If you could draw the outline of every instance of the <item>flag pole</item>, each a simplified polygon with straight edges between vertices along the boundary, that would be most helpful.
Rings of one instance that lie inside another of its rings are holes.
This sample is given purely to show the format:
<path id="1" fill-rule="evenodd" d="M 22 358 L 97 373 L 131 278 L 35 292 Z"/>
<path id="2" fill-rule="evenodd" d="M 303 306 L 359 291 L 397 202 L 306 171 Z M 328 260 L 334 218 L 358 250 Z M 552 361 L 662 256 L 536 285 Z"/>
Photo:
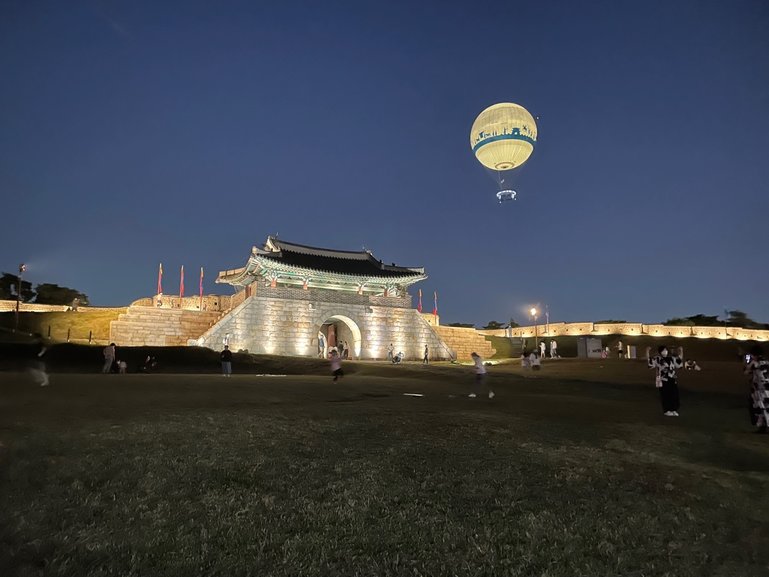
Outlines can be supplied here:
<path id="1" fill-rule="evenodd" d="M 203 267 L 200 268 L 199 290 L 200 301 L 199 306 L 199 310 L 202 311 L 203 309 L 203 282 L 204 274 Z"/>

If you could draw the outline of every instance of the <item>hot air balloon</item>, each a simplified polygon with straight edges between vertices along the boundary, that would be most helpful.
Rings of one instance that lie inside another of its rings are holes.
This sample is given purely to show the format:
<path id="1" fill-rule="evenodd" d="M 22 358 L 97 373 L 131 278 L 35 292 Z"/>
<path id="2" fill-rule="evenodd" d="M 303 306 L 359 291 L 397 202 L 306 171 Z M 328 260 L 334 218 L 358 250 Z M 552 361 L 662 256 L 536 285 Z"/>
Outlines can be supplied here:
<path id="1" fill-rule="evenodd" d="M 533 152 L 537 139 L 537 127 L 534 117 L 522 106 L 512 103 L 501 103 L 490 106 L 481 113 L 474 122 L 470 134 L 470 145 L 478 161 L 494 175 L 500 189 L 497 195 L 499 202 L 516 199 L 516 192 L 509 187 L 509 172 L 518 168 L 526 162 Z"/>

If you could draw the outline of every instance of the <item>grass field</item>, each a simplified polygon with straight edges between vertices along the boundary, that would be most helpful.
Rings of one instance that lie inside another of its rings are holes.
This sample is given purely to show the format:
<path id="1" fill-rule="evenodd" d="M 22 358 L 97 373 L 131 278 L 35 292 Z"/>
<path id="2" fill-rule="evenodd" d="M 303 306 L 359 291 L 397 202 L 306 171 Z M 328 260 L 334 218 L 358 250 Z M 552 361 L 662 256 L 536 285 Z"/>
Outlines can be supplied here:
<path id="1" fill-rule="evenodd" d="M 737 363 L 706 363 L 704 372 L 682 374 L 682 417 L 662 418 L 650 372 L 639 362 L 565 360 L 546 363 L 540 374 L 530 373 L 511 363 L 489 368 L 496 399 L 467 399 L 473 376 L 469 367 L 349 363 L 350 375 L 333 385 L 322 362 L 308 361 L 300 367 L 315 374 L 256 377 L 266 365 L 235 365 L 250 372 L 225 379 L 214 374 L 107 375 L 67 373 L 61 360 L 48 388 L 34 387 L 23 373 L 0 372 L 0 575 L 143 575 L 157 576 L 334 575 L 769 576 L 769 437 L 751 434 L 745 404 L 746 388 Z"/>

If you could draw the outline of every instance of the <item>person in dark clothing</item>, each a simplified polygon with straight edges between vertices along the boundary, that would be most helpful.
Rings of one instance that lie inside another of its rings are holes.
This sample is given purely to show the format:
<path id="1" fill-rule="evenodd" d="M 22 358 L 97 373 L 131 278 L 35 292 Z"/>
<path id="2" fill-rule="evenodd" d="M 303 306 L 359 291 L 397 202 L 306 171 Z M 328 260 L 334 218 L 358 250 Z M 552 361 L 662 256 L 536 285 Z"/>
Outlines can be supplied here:
<path id="1" fill-rule="evenodd" d="M 656 386 L 660 391 L 660 397 L 664 416 L 679 417 L 680 400 L 676 374 L 676 370 L 682 368 L 684 364 L 683 357 L 683 350 L 680 346 L 674 355 L 670 355 L 667 347 L 663 345 L 658 348 L 658 355 L 654 357 L 650 356 L 651 347 L 647 347 L 646 352 L 648 367 L 657 370 Z"/>
<path id="2" fill-rule="evenodd" d="M 768 432 L 769 418 L 769 362 L 764 358 L 762 350 L 760 346 L 756 346 L 751 350 L 750 357 L 750 361 L 747 365 L 744 372 L 751 377 L 751 392 L 750 396 L 751 404 L 751 423 L 757 427 L 756 433 L 766 434 Z"/>
<path id="3" fill-rule="evenodd" d="M 222 375 L 226 377 L 230 377 L 232 372 L 232 353 L 229 349 L 228 345 L 225 345 L 220 355 L 221 362 L 222 368 Z"/>

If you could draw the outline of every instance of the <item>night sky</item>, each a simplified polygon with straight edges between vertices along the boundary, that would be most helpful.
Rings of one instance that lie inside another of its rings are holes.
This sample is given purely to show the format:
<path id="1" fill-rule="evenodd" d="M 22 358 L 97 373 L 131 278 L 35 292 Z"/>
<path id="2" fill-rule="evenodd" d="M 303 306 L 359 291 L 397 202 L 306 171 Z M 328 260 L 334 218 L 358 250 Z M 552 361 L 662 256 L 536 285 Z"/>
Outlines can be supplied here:
<path id="1" fill-rule="evenodd" d="M 199 266 L 206 268 L 205 292 L 231 294 L 231 287 L 213 283 L 218 270 L 243 266 L 252 247 L 272 233 L 287 241 L 348 250 L 370 249 L 385 262 L 425 267 L 430 278 L 417 286 L 429 295 L 437 289 L 442 322 L 526 321 L 524 310 L 532 304 L 548 305 L 551 321 L 618 319 L 652 323 L 676 316 L 740 309 L 759 321 L 769 321 L 767 249 L 769 233 L 769 5 L 764 0 L 632 2 L 515 1 L 483 2 L 102 1 L 40 2 L 0 1 L 0 197 L 3 205 L 0 270 L 10 272 L 26 261 L 29 281 L 63 284 L 87 293 L 94 305 L 121 305 L 154 293 L 158 263 L 163 262 L 165 293 L 177 293 L 179 266 L 185 265 L 187 292 L 196 292 Z M 490 104 L 518 102 L 539 118 L 538 148 L 514 178 L 519 200 L 498 205 L 495 184 L 469 151 L 469 131 L 475 117 Z"/>

